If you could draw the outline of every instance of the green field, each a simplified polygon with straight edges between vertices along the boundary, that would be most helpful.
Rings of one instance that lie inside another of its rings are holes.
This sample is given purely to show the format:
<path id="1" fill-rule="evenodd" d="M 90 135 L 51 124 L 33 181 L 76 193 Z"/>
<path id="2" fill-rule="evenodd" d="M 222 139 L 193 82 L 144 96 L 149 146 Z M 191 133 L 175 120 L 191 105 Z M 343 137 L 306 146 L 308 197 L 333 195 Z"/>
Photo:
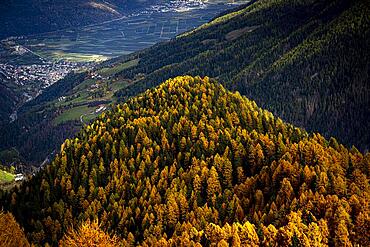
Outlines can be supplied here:
<path id="1" fill-rule="evenodd" d="M 104 76 L 110 76 L 122 71 L 123 70 L 137 65 L 139 61 L 139 59 L 134 59 L 136 60 L 131 60 L 127 62 L 117 65 L 116 65 L 111 68 L 104 68 L 98 71 L 98 73 Z"/>
<path id="2" fill-rule="evenodd" d="M 15 175 L 5 171 L 1 170 L 0 171 L 0 184 L 9 183 L 13 181 L 14 181 L 14 179 Z"/>
<path id="3" fill-rule="evenodd" d="M 57 106 L 67 106 L 71 105 L 87 103 L 104 100 L 112 100 L 113 94 L 118 90 L 126 86 L 129 83 L 125 80 L 98 79 L 87 79 L 72 89 L 65 100 L 61 101 L 56 100 L 51 103 Z M 124 66 L 128 66 L 127 64 Z"/>
<path id="4" fill-rule="evenodd" d="M 81 119 L 80 118 L 81 115 L 90 113 L 94 111 L 95 109 L 96 108 L 91 108 L 85 105 L 83 106 L 73 107 L 73 108 L 66 110 L 60 115 L 56 118 L 54 120 L 54 124 L 57 125 L 68 121 Z M 84 119 L 85 121 L 85 118 Z"/>
<path id="5" fill-rule="evenodd" d="M 110 102 L 115 102 L 114 93 L 119 90 L 126 86 L 129 82 L 128 81 L 105 80 L 92 79 L 88 79 L 83 82 L 72 89 L 71 94 L 67 95 L 65 100 L 60 101 L 56 100 L 51 103 L 49 107 L 55 106 L 62 107 L 66 110 L 58 116 L 53 120 L 53 124 L 56 125 L 64 123 L 68 121 L 73 121 L 77 120 L 83 123 L 87 123 L 98 116 L 101 112 L 96 113 L 95 110 L 99 108 L 102 105 L 108 107 Z M 105 103 L 91 107 L 88 107 L 88 104 L 98 102 L 103 100 Z M 120 67 L 127 66 L 131 64 L 137 63 L 137 60 L 122 64 Z M 97 86 L 95 87 L 92 90 L 92 86 Z"/>
<path id="6" fill-rule="evenodd" d="M 74 53 L 72 53 L 60 51 L 56 51 L 51 54 L 51 58 L 54 60 L 64 60 L 72 62 L 92 62 L 90 61 L 96 62 L 100 62 L 108 59 L 109 57 L 101 55 L 95 54 Z"/>

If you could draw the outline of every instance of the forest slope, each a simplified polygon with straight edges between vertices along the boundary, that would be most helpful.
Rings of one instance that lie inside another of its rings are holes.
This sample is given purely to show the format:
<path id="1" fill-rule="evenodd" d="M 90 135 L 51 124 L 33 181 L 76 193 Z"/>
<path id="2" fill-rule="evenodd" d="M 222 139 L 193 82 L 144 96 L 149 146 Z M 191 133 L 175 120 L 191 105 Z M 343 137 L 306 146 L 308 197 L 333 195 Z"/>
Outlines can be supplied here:
<path id="1" fill-rule="evenodd" d="M 349 1 L 343 0 L 327 1 L 321 0 L 303 1 L 299 0 L 269 1 L 261 0 L 252 2 L 234 12 L 230 11 L 197 29 L 182 35 L 173 40 L 156 45 L 151 48 L 105 62 L 92 73 L 104 75 L 107 70 L 112 72 L 109 76 L 114 85 L 115 96 L 107 96 L 103 100 L 112 102 L 123 101 L 160 83 L 170 77 L 186 74 L 195 75 L 208 75 L 218 80 L 228 89 L 237 90 L 284 120 L 311 131 L 318 131 L 326 137 L 335 137 L 348 147 L 354 145 L 362 151 L 369 149 L 370 139 L 370 109 L 369 64 L 370 58 L 368 46 L 370 23 L 369 0 Z M 55 99 L 64 96 L 72 98 L 84 95 L 84 88 L 78 85 L 88 83 L 89 77 L 83 74 L 65 79 L 25 106 L 18 113 L 18 120 L 1 128 L 0 149 L 5 150 L 15 147 L 26 162 L 39 165 L 65 138 L 71 136 L 82 126 L 79 118 L 60 124 L 54 120 L 69 111 L 56 106 Z"/>
<path id="2" fill-rule="evenodd" d="M 124 58 L 123 61 L 141 59 L 137 65 L 119 72 L 119 76 L 136 80 L 115 95 L 124 99 L 157 85 L 167 78 L 185 74 L 215 77 L 229 89 L 238 91 L 285 120 L 311 131 L 318 131 L 327 137 L 334 136 L 349 146 L 355 145 L 362 150 L 367 150 L 370 146 L 370 89 L 369 85 L 370 57 L 369 41 L 370 37 L 370 5 L 368 0 L 353 1 L 341 0 L 330 1 L 322 0 L 305 1 L 301 0 L 262 0 L 255 1 L 245 8 L 220 17 L 167 43 L 160 44 L 151 48 Z"/>
<path id="3" fill-rule="evenodd" d="M 285 123 L 238 93 L 232 93 L 219 84 L 207 78 L 185 76 L 172 79 L 115 107 L 84 128 L 75 138 L 66 140 L 54 161 L 18 189 L 8 193 L 0 193 L 1 204 L 13 213 L 17 220 L 24 227 L 30 242 L 38 244 L 47 242 L 56 245 L 71 225 L 77 226 L 87 220 L 99 219 L 103 229 L 121 238 L 122 243 L 147 246 L 181 245 L 186 246 L 197 243 L 207 246 L 217 243 L 236 246 L 309 246 L 349 246 L 356 243 L 366 246 L 370 244 L 369 191 L 370 154 L 362 154 L 354 148 L 349 150 L 332 138 L 328 141 L 319 134 L 308 134 L 300 129 Z M 70 233 L 65 241 L 72 241 L 83 233 Z"/>

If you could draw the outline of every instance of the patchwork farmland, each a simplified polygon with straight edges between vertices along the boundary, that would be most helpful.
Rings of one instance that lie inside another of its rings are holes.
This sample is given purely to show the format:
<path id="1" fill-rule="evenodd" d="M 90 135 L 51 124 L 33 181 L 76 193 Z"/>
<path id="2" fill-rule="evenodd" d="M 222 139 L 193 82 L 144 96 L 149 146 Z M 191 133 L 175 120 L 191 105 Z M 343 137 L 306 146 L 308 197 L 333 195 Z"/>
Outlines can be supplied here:
<path id="1" fill-rule="evenodd" d="M 58 59 L 70 60 L 79 62 L 84 61 L 98 61 L 113 57 L 130 53 L 150 46 L 158 42 L 169 40 L 179 34 L 194 28 L 208 21 L 217 14 L 232 6 L 220 3 L 218 4 L 208 4 L 203 8 L 196 8 L 185 11 L 170 11 L 166 12 L 156 11 L 145 11 L 101 24 L 88 26 L 80 28 L 59 31 L 32 36 L 15 38 L 14 41 L 21 45 L 27 47 L 39 55 L 48 59 Z"/>

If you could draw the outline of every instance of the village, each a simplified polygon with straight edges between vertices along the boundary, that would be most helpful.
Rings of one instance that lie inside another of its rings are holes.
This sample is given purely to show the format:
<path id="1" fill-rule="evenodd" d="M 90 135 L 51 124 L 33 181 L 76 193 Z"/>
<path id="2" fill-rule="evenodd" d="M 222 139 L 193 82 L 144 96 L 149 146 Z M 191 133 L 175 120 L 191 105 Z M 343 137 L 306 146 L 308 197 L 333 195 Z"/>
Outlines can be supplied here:
<path id="1" fill-rule="evenodd" d="M 0 79 L 7 80 L 11 81 L 17 85 L 22 86 L 29 86 L 29 84 L 37 84 L 40 89 L 44 89 L 66 76 L 69 73 L 73 71 L 90 68 L 91 64 L 89 63 L 74 62 L 64 61 L 57 61 L 55 62 L 45 62 L 41 64 L 22 65 L 0 64 Z"/>

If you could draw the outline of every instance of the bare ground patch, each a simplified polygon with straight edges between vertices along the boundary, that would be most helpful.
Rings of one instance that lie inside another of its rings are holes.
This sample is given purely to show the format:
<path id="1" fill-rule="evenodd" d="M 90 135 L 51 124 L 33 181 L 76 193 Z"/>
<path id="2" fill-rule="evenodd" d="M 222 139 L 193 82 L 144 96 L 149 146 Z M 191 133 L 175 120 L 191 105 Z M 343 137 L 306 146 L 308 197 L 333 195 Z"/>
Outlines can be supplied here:
<path id="1" fill-rule="evenodd" d="M 253 26 L 251 27 L 246 27 L 232 31 L 226 34 L 225 38 L 229 41 L 235 40 L 236 39 L 240 37 L 246 33 L 249 33 L 255 30 L 259 26 Z"/>

